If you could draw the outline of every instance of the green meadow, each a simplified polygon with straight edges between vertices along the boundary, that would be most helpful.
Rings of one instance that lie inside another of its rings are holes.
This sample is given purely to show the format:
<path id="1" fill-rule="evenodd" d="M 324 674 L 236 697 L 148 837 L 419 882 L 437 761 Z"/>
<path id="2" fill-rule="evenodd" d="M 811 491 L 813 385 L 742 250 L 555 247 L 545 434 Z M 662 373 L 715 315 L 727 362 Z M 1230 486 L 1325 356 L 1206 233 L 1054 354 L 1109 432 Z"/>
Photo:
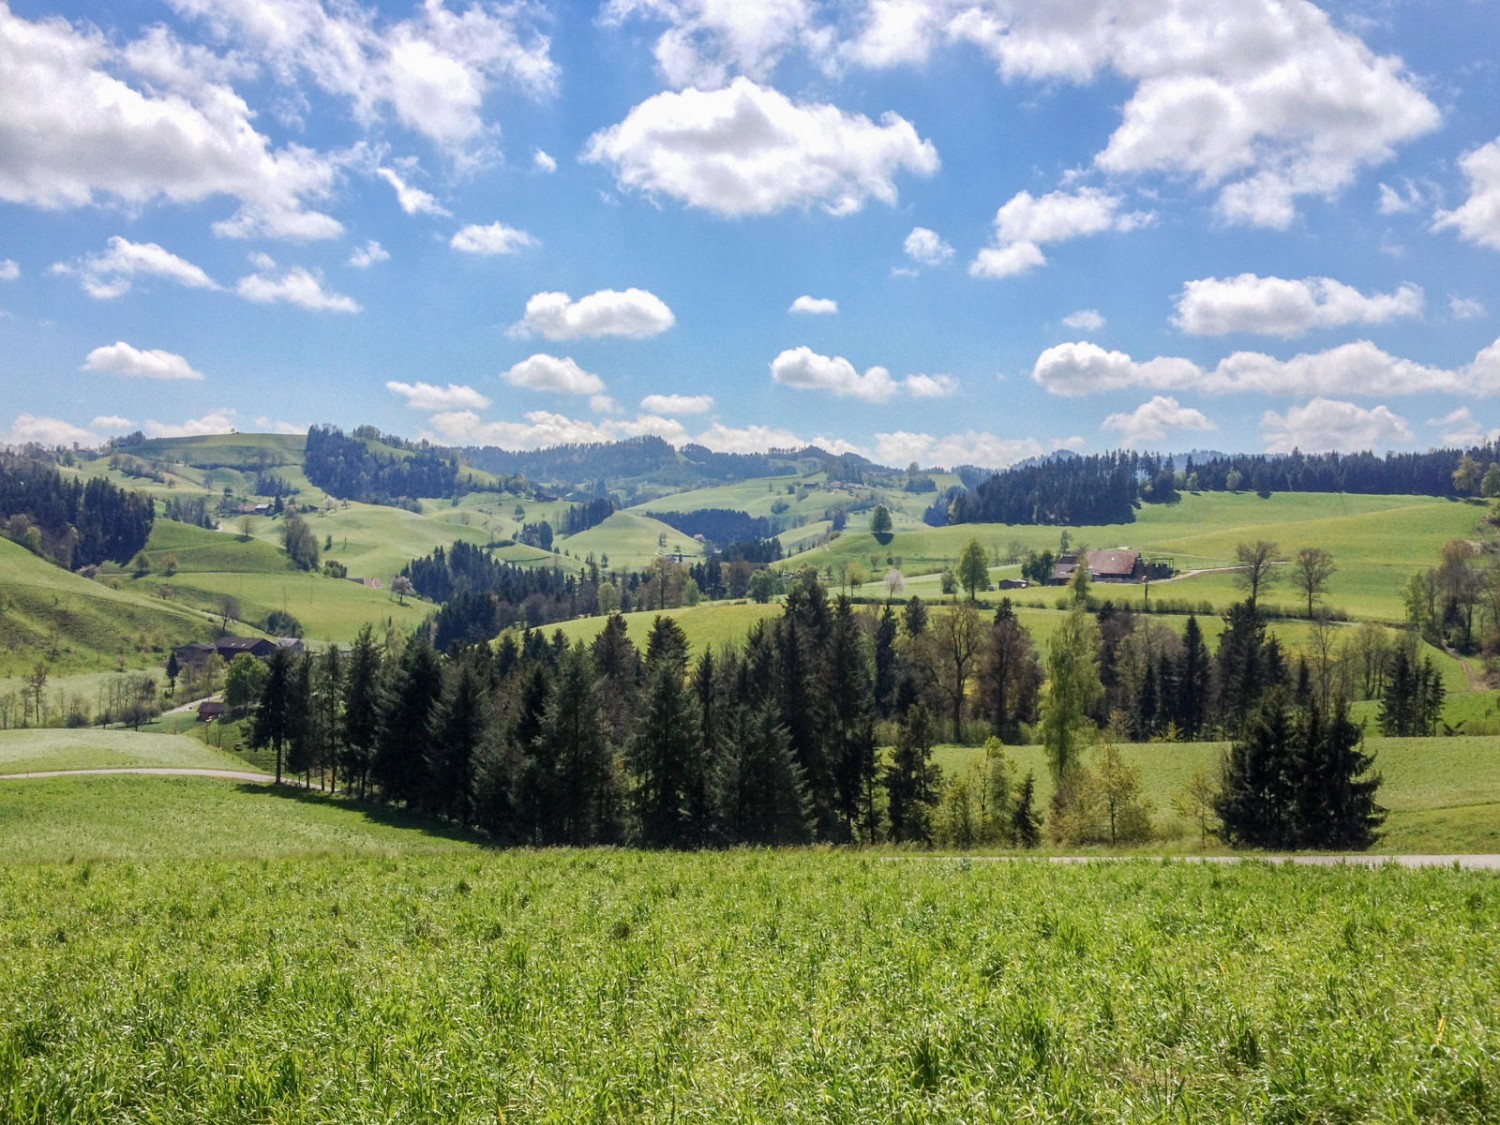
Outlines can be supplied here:
<path id="1" fill-rule="evenodd" d="M 1177 504 L 1141 506 L 1134 523 L 1075 528 L 998 525 L 956 525 L 934 529 L 897 518 L 891 542 L 882 545 L 853 520 L 845 535 L 781 564 L 792 569 L 808 563 L 823 569 L 857 561 L 872 579 L 867 591 L 885 593 L 880 581 L 889 565 L 897 565 L 909 577 L 950 568 L 971 538 L 1003 557 L 1015 543 L 1028 550 L 1056 549 L 1065 529 L 1074 548 L 1130 547 L 1152 557 L 1170 557 L 1180 572 L 1232 567 L 1237 543 L 1264 539 L 1277 543 L 1286 559 L 1303 547 L 1321 547 L 1331 553 L 1338 568 L 1323 604 L 1354 617 L 1396 622 L 1403 620 L 1402 590 L 1413 571 L 1436 566 L 1442 545 L 1453 538 L 1472 539 L 1485 510 L 1479 505 L 1433 498 L 1280 492 L 1264 499 L 1250 493 L 1187 494 Z M 1143 598 L 1206 600 L 1221 608 L 1242 596 L 1228 574 L 1210 573 L 1142 586 L 1101 587 L 1097 593 L 1120 602 L 1140 602 Z M 1284 574 L 1265 599 L 1268 606 L 1306 612 Z M 1020 591 L 1014 596 L 1019 602 L 1051 604 L 1053 591 Z M 995 568 L 994 578 L 1018 575 L 1017 569 Z M 909 585 L 909 590 L 927 597 L 930 586 Z"/>
<path id="2" fill-rule="evenodd" d="M 103 730 L 14 729 L 0 732 L 0 775 L 40 771 L 149 767 L 164 768 L 245 769 L 243 761 L 228 753 L 214 748 L 199 740 L 172 735 L 122 730 Z"/>
<path id="3" fill-rule="evenodd" d="M 1494 956 L 1500 885 L 1491 874 L 1351 868 L 1301 869 L 1131 861 L 1090 865 L 957 862 L 816 851 L 689 855 L 562 851 L 494 853 L 427 836 L 419 848 L 372 849 L 375 828 L 340 837 L 308 799 L 264 796 L 265 805 L 294 812 L 312 857 L 0 864 L 0 1116 L 17 1123 L 570 1122 L 1488 1122 L 1500 1111 L 1500 964 Z M 291 820 L 265 820 L 246 832 L 286 833 Z"/>
<path id="4" fill-rule="evenodd" d="M 29 673 L 39 660 L 46 660 L 50 675 L 63 676 L 123 665 L 133 668 L 155 664 L 174 646 L 211 636 L 214 629 L 206 616 L 187 606 L 162 601 L 148 584 L 116 589 L 105 582 L 90 580 L 61 569 L 9 541 L 0 538 L 0 680 Z"/>

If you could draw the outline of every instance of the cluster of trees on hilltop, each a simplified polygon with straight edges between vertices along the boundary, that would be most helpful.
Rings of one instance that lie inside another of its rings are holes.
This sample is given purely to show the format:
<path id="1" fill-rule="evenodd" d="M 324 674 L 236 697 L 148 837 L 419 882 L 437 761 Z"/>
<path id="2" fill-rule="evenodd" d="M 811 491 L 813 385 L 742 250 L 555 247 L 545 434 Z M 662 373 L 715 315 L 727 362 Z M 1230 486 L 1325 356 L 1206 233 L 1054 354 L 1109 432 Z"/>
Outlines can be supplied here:
<path id="1" fill-rule="evenodd" d="M 753 517 L 741 510 L 712 508 L 681 512 L 651 512 L 652 517 L 689 536 L 701 535 L 710 542 L 723 545 L 769 539 L 776 535 L 777 529 L 773 521 L 763 517 Z"/>
<path id="2" fill-rule="evenodd" d="M 705 481 L 733 481 L 820 469 L 828 471 L 830 480 L 861 480 L 874 464 L 856 455 L 834 455 L 816 447 L 753 454 L 717 452 L 691 442 L 679 450 L 658 436 L 647 435 L 615 442 L 567 444 L 536 451 L 510 451 L 494 447 L 466 447 L 462 452 L 467 463 L 497 474 L 516 475 L 566 491 L 602 492 L 611 482 L 643 477 L 689 485 Z"/>
<path id="3" fill-rule="evenodd" d="M 1183 491 L 1334 492 L 1460 497 L 1500 492 L 1500 467 L 1491 475 L 1488 469 L 1500 462 L 1500 452 L 1488 443 L 1468 450 L 1448 449 L 1420 453 L 1286 454 L 1214 455 L 1196 460 L 1189 455 L 1179 468 L 1174 457 L 1126 451 L 1083 457 L 1065 456 L 1019 465 L 988 477 L 965 491 L 953 490 L 939 498 L 926 515 L 928 523 L 994 522 L 1024 524 L 1083 525 L 1132 522 L 1137 503 L 1172 502 Z"/>
<path id="4" fill-rule="evenodd" d="M 1127 452 L 1063 458 L 1021 466 L 998 473 L 971 490 L 956 495 L 947 506 L 947 519 L 951 523 L 986 522 L 1021 524 L 1090 525 L 1133 521 L 1133 508 L 1140 495 L 1138 480 L 1143 455 Z"/>
<path id="5" fill-rule="evenodd" d="M 434 642 L 441 651 L 455 644 L 484 642 L 515 624 L 534 628 L 580 616 L 648 609 L 675 609 L 704 597 L 746 596 L 756 574 L 767 575 L 766 564 L 781 557 L 779 541 L 772 539 L 732 545 L 721 554 L 686 566 L 666 557 L 656 558 L 645 571 L 604 570 L 591 554 L 575 571 L 557 567 L 524 567 L 495 559 L 486 548 L 459 541 L 407 564 L 401 573 L 418 596 L 439 604 L 433 620 Z"/>
<path id="6" fill-rule="evenodd" d="M 577 534 L 600 524 L 610 517 L 619 505 L 610 497 L 604 496 L 570 506 L 563 519 L 563 532 L 567 535 Z"/>
<path id="7" fill-rule="evenodd" d="M 420 497 L 452 498 L 475 488 L 470 475 L 463 473 L 457 456 L 418 446 L 405 456 L 373 452 L 365 442 L 330 426 L 312 426 L 307 435 L 304 470 L 311 482 L 332 496 L 353 501 L 394 506 Z"/>
<path id="8" fill-rule="evenodd" d="M 54 464 L 38 457 L 0 452 L 0 533 L 60 566 L 70 569 L 107 562 L 126 564 L 144 547 L 154 522 L 155 508 L 152 498 L 124 490 L 103 478 L 65 479 Z"/>

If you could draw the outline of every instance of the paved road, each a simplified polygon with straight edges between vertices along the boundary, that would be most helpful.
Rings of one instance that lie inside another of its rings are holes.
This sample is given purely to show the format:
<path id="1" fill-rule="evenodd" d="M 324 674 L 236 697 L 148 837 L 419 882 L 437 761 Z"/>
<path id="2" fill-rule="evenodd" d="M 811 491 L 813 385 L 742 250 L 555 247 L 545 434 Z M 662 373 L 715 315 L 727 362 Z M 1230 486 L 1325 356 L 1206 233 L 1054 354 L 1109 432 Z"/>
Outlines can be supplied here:
<path id="1" fill-rule="evenodd" d="M 242 781 L 270 783 L 274 780 L 273 776 L 258 772 L 196 768 L 152 767 L 116 767 L 67 770 L 39 771 L 0 775 L 0 780 L 42 779 L 82 775 L 135 775 L 203 777 Z"/>

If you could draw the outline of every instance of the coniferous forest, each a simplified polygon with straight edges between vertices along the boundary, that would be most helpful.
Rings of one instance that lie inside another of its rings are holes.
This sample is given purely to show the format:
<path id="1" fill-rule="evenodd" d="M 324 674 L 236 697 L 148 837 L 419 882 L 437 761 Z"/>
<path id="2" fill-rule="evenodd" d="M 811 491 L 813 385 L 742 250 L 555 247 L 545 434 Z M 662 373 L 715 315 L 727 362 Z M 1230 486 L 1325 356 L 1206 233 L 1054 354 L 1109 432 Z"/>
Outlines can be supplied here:
<path id="1" fill-rule="evenodd" d="M 3 534 L 68 569 L 107 562 L 126 563 L 145 545 L 155 518 L 155 502 L 141 493 L 122 489 L 102 478 L 65 480 L 51 461 L 0 451 L 0 513 L 4 514 Z"/>
<path id="2" fill-rule="evenodd" d="M 861 607 L 828 592 L 809 568 L 789 586 L 781 614 L 754 626 L 741 644 L 690 656 L 686 636 L 672 618 L 658 617 L 645 637 L 632 637 L 618 614 L 588 646 L 529 627 L 490 646 L 446 630 L 440 612 L 435 631 L 380 641 L 368 627 L 350 649 L 303 655 L 276 653 L 254 714 L 254 742 L 275 750 L 279 772 L 331 778 L 335 788 L 472 826 L 507 844 L 625 844 L 666 849 L 780 843 L 930 842 L 943 832 L 944 800 L 976 798 L 986 828 L 974 838 L 1021 845 L 1037 842 L 1043 825 L 1058 840 L 1125 839 L 1149 833 L 1149 817 L 1119 787 L 1107 754 L 1095 778 L 1075 750 L 1102 728 L 1129 739 L 1230 737 L 1253 747 L 1273 700 L 1283 717 L 1343 736 L 1342 689 L 1327 685 L 1304 662 L 1290 668 L 1263 617 L 1244 602 L 1230 610 L 1217 650 L 1210 653 L 1195 617 L 1181 634 L 1106 603 L 1071 613 L 1073 643 L 1053 641 L 1045 674 L 1039 650 L 1007 601 L 989 616 L 970 604 Z M 1053 729 L 1071 746 L 1052 755 L 1053 806 L 1037 808 L 1034 777 L 1015 777 L 999 745 L 1038 736 L 1052 753 Z M 935 742 L 993 737 L 978 775 L 944 784 L 931 758 Z M 1309 847 L 1325 818 L 1297 813 L 1305 790 L 1290 767 L 1275 767 L 1289 803 L 1275 814 L 1296 827 L 1291 843 Z M 1343 818 L 1339 846 L 1352 846 L 1352 823 L 1378 824 L 1372 800 Z M 471 570 L 467 552 L 455 546 L 445 581 Z M 1351 779 L 1370 764 L 1339 742 Z M 430 584 L 438 558 L 412 570 L 413 581 Z M 1081 688 L 1042 693 L 1044 679 Z"/>

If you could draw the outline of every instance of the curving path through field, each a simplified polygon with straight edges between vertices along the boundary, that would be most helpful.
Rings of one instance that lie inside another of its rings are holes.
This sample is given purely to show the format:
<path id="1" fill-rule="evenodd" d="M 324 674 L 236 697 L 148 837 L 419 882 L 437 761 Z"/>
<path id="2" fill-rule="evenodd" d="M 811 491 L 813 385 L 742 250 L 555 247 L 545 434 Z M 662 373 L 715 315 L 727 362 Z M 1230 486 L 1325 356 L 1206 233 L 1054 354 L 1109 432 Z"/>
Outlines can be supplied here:
<path id="1" fill-rule="evenodd" d="M 138 775 L 202 777 L 241 781 L 270 783 L 274 781 L 273 775 L 257 772 L 184 767 L 110 767 L 63 770 L 33 771 L 22 773 L 0 774 L 0 780 L 20 780 L 53 778 L 86 775 Z"/>

